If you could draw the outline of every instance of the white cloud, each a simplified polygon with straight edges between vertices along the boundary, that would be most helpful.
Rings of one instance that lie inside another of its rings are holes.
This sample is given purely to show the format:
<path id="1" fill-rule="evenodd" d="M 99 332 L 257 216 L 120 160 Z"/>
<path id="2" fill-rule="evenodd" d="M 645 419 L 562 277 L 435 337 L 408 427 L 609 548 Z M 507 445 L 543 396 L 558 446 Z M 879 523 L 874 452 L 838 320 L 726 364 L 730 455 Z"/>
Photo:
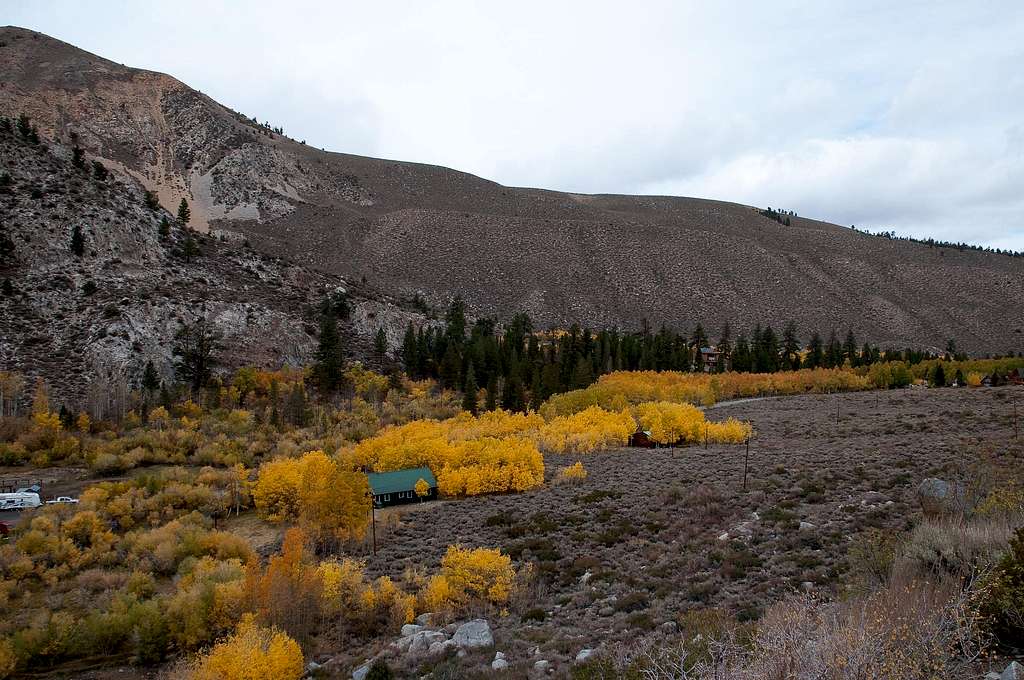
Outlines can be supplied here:
<path id="1" fill-rule="evenodd" d="M 26 25 L 127 64 L 167 71 L 232 107 L 284 127 L 292 135 L 328 149 L 449 165 L 509 184 L 582 191 L 677 193 L 791 208 L 803 214 L 841 223 L 1024 249 L 1024 206 L 1019 196 L 1024 170 L 1024 4 L 1010 0 L 983 2 L 694 2 L 521 2 L 510 5 L 450 1 L 413 3 L 221 2 L 202 0 L 150 3 L 9 0 L 0 12 L 0 22 Z"/>

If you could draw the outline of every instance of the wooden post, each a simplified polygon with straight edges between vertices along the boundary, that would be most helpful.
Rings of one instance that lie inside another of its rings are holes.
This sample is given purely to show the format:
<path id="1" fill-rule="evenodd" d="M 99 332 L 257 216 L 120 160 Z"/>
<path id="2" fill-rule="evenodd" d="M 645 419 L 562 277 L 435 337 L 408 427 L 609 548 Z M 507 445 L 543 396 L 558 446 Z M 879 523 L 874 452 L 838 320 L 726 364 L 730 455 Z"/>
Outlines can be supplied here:
<path id="1" fill-rule="evenodd" d="M 1014 438 L 1016 441 L 1019 437 L 1019 430 L 1017 409 L 1016 398 L 1015 394 L 1012 401 L 1013 405 L 1013 411 L 1014 433 Z"/>
<path id="2" fill-rule="evenodd" d="M 374 556 L 376 556 L 377 552 L 376 534 L 375 525 L 375 502 L 372 495 L 372 490 L 371 492 L 371 515 L 372 537 L 372 551 Z"/>
<path id="3" fill-rule="evenodd" d="M 747 490 L 747 484 L 748 464 L 749 460 L 750 438 L 748 437 L 746 441 L 746 450 L 744 462 L 743 488 L 743 492 Z"/>

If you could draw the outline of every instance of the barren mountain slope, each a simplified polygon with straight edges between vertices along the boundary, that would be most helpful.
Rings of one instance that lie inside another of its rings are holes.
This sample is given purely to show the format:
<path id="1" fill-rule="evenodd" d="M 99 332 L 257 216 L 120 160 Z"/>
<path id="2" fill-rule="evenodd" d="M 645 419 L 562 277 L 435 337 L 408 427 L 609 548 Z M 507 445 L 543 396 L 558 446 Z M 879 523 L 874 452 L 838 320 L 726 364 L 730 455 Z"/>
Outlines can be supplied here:
<path id="1" fill-rule="evenodd" d="M 160 222 L 166 212 L 145 208 L 141 186 L 112 176 L 99 180 L 90 169 L 74 167 L 71 150 L 44 138 L 38 146 L 0 130 L 0 235 L 14 244 L 13 255 L 0 262 L 0 280 L 10 280 L 10 290 L 0 292 L 0 370 L 18 370 L 31 380 L 43 376 L 61 402 L 80 407 L 93 395 L 116 393 L 116 385 L 137 386 L 147 359 L 167 378 L 171 378 L 173 337 L 182 324 L 205 315 L 224 339 L 218 355 L 222 367 L 304 365 L 311 363 L 316 345 L 317 307 L 325 296 L 342 288 L 348 291 L 354 314 L 342 329 L 350 355 L 373 361 L 372 338 L 382 326 L 396 346 L 409 320 L 421 323 L 423 318 L 360 284 L 350 285 L 344 279 L 257 253 L 240 241 L 197 235 L 199 256 L 184 258 L 185 231 L 173 225 L 167 237 L 160 237 Z M 78 257 L 70 249 L 74 226 L 81 228 L 85 251 Z"/>
<path id="2" fill-rule="evenodd" d="M 74 133 L 90 155 L 116 161 L 159 194 L 164 205 L 173 208 L 183 194 L 189 198 L 200 226 L 243 233 L 257 249 L 286 256 L 323 271 L 360 277 L 404 297 L 419 290 L 438 305 L 452 294 L 462 294 L 478 313 L 505 315 L 526 310 L 541 324 L 635 325 L 642 317 L 680 327 L 700 322 L 715 330 L 727 321 L 742 329 L 759 322 L 780 326 L 793 319 L 803 331 L 855 328 L 863 339 L 890 345 L 944 346 L 948 337 L 974 352 L 1018 351 L 1024 346 L 1024 309 L 1014 301 L 1024 299 L 1024 259 L 885 240 L 827 223 L 795 217 L 787 228 L 742 205 L 686 198 L 581 195 L 507 187 L 446 168 L 324 152 L 275 134 L 165 75 L 122 67 L 50 38 L 22 29 L 0 28 L 0 112 L 29 112 L 45 131 L 66 140 Z"/>

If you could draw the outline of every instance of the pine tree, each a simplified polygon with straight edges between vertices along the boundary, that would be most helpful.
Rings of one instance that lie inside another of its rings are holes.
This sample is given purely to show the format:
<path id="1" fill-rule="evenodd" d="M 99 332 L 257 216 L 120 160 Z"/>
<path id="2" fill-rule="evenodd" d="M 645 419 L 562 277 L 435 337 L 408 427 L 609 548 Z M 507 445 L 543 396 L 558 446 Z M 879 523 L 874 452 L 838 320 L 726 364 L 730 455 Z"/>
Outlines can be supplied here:
<path id="1" fill-rule="evenodd" d="M 159 202 L 157 197 L 155 193 L 149 190 L 144 190 L 144 203 L 145 207 L 149 209 L 154 211 L 159 209 Z"/>
<path id="2" fill-rule="evenodd" d="M 379 361 L 383 364 L 386 358 L 387 350 L 388 349 L 386 332 L 382 326 L 377 332 L 375 337 L 374 344 L 375 351 Z"/>
<path id="3" fill-rule="evenodd" d="M 328 307 L 322 311 L 320 317 L 318 346 L 315 356 L 315 362 L 313 372 L 320 389 L 325 392 L 333 392 L 341 384 L 344 365 L 344 358 L 341 340 L 333 310 Z"/>
<path id="4" fill-rule="evenodd" d="M 477 413 L 477 396 L 478 388 L 472 363 L 470 362 L 466 372 L 466 376 L 463 388 L 464 392 L 462 408 L 476 416 Z"/>
<path id="5" fill-rule="evenodd" d="M 851 328 L 846 336 L 842 351 L 845 358 L 849 360 L 851 367 L 856 367 L 858 363 L 857 346 L 855 337 Z"/>
<path id="6" fill-rule="evenodd" d="M 141 385 L 144 390 L 149 393 L 154 393 L 160 386 L 160 379 L 152 360 L 148 360 L 145 366 L 141 381 Z"/>
<path id="7" fill-rule="evenodd" d="M 497 407 L 497 402 L 498 382 L 496 377 L 491 377 L 487 385 L 485 407 L 487 411 L 494 411 Z"/>
<path id="8" fill-rule="evenodd" d="M 85 241 L 84 236 L 79 225 L 76 224 L 73 229 L 70 245 L 70 251 L 76 256 L 81 257 L 84 255 L 85 247 Z"/>
<path id="9" fill-rule="evenodd" d="M 936 387 L 944 387 L 946 384 L 946 380 L 945 371 L 942 363 L 938 362 L 935 367 L 932 374 L 932 384 Z"/>
<path id="10" fill-rule="evenodd" d="M 29 117 L 23 113 L 19 115 L 17 122 L 17 129 L 19 134 L 21 135 L 23 139 L 30 140 L 32 131 L 32 128 Z"/>
<path id="11" fill-rule="evenodd" d="M 178 208 L 177 217 L 178 221 L 183 225 L 187 225 L 190 220 L 191 214 L 189 206 L 185 198 L 182 198 Z"/>
<path id="12" fill-rule="evenodd" d="M 783 355 L 783 367 L 789 370 L 796 370 L 800 368 L 800 346 L 797 334 L 795 323 L 791 322 L 786 325 L 783 335 L 782 351 Z"/>
<path id="13" fill-rule="evenodd" d="M 409 377 L 414 379 L 419 377 L 417 369 L 417 341 L 415 328 L 410 320 L 405 333 L 401 353 L 402 359 L 406 373 Z"/>
<path id="14" fill-rule="evenodd" d="M 166 240 L 170 235 L 170 225 L 168 220 L 166 216 L 162 216 L 158 229 L 158 234 L 161 239 Z"/>
<path id="15" fill-rule="evenodd" d="M 186 263 L 190 263 L 191 259 L 198 256 L 200 253 L 198 246 L 189 231 L 182 246 L 182 254 Z"/>
<path id="16" fill-rule="evenodd" d="M 823 342 L 819 333 L 815 331 L 812 336 L 808 346 L 808 351 L 805 362 L 806 367 L 811 368 L 818 368 L 823 366 L 825 362 L 825 358 L 823 348 Z"/>
<path id="17" fill-rule="evenodd" d="M 727 321 L 723 326 L 718 343 L 718 349 L 721 353 L 717 368 L 718 372 L 724 372 L 731 360 L 732 348 L 731 327 Z"/>
<path id="18" fill-rule="evenodd" d="M 212 370 L 216 363 L 216 353 L 219 349 L 221 336 L 216 331 L 212 323 L 203 316 L 192 323 L 183 325 L 177 332 L 172 352 L 176 358 L 175 369 L 180 379 L 187 383 L 194 392 L 200 392 L 212 375 Z"/>
<path id="19" fill-rule="evenodd" d="M 442 359 L 439 371 L 439 375 L 442 387 L 449 389 L 456 389 L 459 385 L 459 377 L 461 366 L 461 361 L 456 347 L 453 343 L 449 343 Z"/>
<path id="20" fill-rule="evenodd" d="M 465 303 L 460 296 L 456 296 L 450 304 L 445 317 L 445 336 L 449 341 L 461 346 L 465 338 L 466 323 L 465 314 Z"/>
<path id="21" fill-rule="evenodd" d="M 745 336 L 742 333 L 737 339 L 735 348 L 733 352 L 732 366 L 732 370 L 739 372 L 751 372 L 752 364 L 750 349 L 748 342 Z"/>
<path id="22" fill-rule="evenodd" d="M 81 169 L 85 168 L 85 160 L 84 151 L 76 145 L 72 149 L 72 165 L 76 168 Z"/>

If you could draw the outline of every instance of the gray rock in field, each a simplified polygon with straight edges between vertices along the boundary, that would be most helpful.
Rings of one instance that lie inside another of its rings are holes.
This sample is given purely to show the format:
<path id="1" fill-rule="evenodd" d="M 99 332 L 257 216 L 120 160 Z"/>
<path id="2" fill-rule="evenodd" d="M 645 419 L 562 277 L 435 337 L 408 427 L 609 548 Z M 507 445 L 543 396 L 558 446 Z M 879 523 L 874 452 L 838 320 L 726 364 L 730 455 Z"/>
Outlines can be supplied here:
<path id="1" fill-rule="evenodd" d="M 983 680 L 1000 680 L 1001 674 L 994 672 L 988 672 L 983 676 Z"/>
<path id="2" fill-rule="evenodd" d="M 424 627 L 430 625 L 434 614 L 432 613 L 424 613 L 416 617 L 415 622 L 419 625 Z"/>
<path id="3" fill-rule="evenodd" d="M 370 663 L 368 662 L 358 667 L 353 671 L 351 676 L 352 680 L 365 680 L 365 679 L 369 672 L 370 667 Z"/>
<path id="4" fill-rule="evenodd" d="M 585 584 L 589 581 L 592 576 L 592 574 L 588 569 L 584 574 L 580 576 L 579 580 L 580 584 Z"/>
<path id="5" fill-rule="evenodd" d="M 956 482 L 951 483 L 937 478 L 926 478 L 919 485 L 917 491 L 917 497 L 925 513 L 931 515 L 948 514 L 960 512 L 966 509 L 966 496 L 963 484 Z"/>
<path id="6" fill-rule="evenodd" d="M 424 625 L 408 624 L 404 624 L 401 629 L 401 636 L 404 637 L 411 636 L 424 629 Z"/>
<path id="7" fill-rule="evenodd" d="M 533 667 L 536 671 L 546 673 L 551 669 L 551 664 L 549 660 L 542 659 L 535 662 Z"/>
<path id="8" fill-rule="evenodd" d="M 423 630 L 416 633 L 412 636 L 408 647 L 407 654 L 413 656 L 429 653 L 430 646 L 438 642 L 443 642 L 447 639 L 444 633 L 437 631 Z"/>
<path id="9" fill-rule="evenodd" d="M 810 581 L 801 582 L 800 587 L 804 592 L 809 592 L 814 589 L 814 583 Z"/>
<path id="10" fill-rule="evenodd" d="M 1015 661 L 1012 661 L 999 676 L 999 680 L 1020 680 L 1024 679 L 1024 666 Z"/>
<path id="11" fill-rule="evenodd" d="M 494 640 L 488 622 L 483 619 L 477 619 L 465 623 L 458 627 L 452 639 L 460 649 L 472 649 L 493 646 Z"/>
<path id="12" fill-rule="evenodd" d="M 506 658 L 504 653 L 498 650 L 495 654 L 495 660 L 501 659 L 505 659 Z"/>
<path id="13" fill-rule="evenodd" d="M 495 659 L 491 664 L 492 670 L 499 671 L 507 670 L 508 666 L 508 662 L 504 659 Z"/>
<path id="14" fill-rule="evenodd" d="M 803 531 L 807 531 L 816 528 L 816 525 L 810 522 L 804 521 L 799 522 L 799 530 Z"/>
<path id="15" fill-rule="evenodd" d="M 431 643 L 427 651 L 427 656 L 432 657 L 436 657 L 446 655 L 449 650 L 457 648 L 453 640 L 446 639 L 444 640 L 437 640 Z"/>
<path id="16" fill-rule="evenodd" d="M 574 660 L 578 663 L 584 662 L 593 655 L 595 650 L 590 648 L 586 648 L 579 651 Z"/>
<path id="17" fill-rule="evenodd" d="M 615 611 L 613 607 L 609 606 L 605 606 L 600 608 L 598 612 L 598 616 L 607 617 L 613 615 Z"/>

